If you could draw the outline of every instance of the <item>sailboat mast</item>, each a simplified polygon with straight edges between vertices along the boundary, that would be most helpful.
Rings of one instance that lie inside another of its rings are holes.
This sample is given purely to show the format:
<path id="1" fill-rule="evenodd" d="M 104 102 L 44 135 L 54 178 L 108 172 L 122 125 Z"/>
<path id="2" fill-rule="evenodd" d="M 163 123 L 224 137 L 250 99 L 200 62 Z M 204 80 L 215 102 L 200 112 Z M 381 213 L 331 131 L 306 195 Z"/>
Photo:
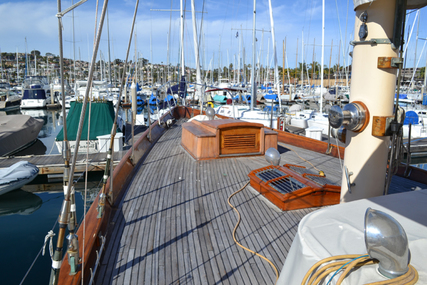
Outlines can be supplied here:
<path id="1" fill-rule="evenodd" d="M 73 70 L 72 79 L 74 79 L 74 84 L 76 80 L 76 65 L 75 60 L 76 62 L 75 55 L 75 38 L 74 21 L 74 10 L 72 10 L 72 29 L 73 47 Z M 74 3 L 73 3 L 74 1 L 72 0 L 71 2 L 72 6 Z M 61 80 L 63 80 L 62 77 Z"/>
<path id="2" fill-rule="evenodd" d="M 3 65 L 2 61 L 1 48 L 0 51 L 0 67 L 2 71 L 1 70 L 2 74 L 1 72 L 1 77 L 3 80 Z"/>
<path id="3" fill-rule="evenodd" d="M 193 37 L 195 53 L 196 71 L 196 80 L 197 84 L 195 90 L 195 95 L 193 99 L 197 96 L 198 96 L 199 100 L 201 100 L 201 96 L 200 92 L 201 86 L 201 73 L 200 68 L 199 51 L 199 47 L 197 39 L 197 28 L 196 24 L 195 5 L 195 1 L 191 0 L 192 17 L 193 31 Z"/>
<path id="4" fill-rule="evenodd" d="M 301 86 L 303 91 L 304 89 L 304 81 L 303 77 L 304 79 L 303 73 L 304 75 L 304 47 L 303 32 L 302 33 L 302 57 L 301 74 Z"/>
<path id="5" fill-rule="evenodd" d="M 184 57 L 184 21 L 183 4 L 183 0 L 180 0 L 180 38 L 181 56 L 181 76 L 185 76 Z"/>
<path id="6" fill-rule="evenodd" d="M 298 60 L 298 38 L 297 38 L 296 53 L 296 63 L 295 67 L 296 66 L 294 74 L 294 78 L 297 79 L 297 74 L 298 62 L 297 58 Z M 296 83 L 294 79 L 295 90 L 296 88 Z"/>
<path id="7" fill-rule="evenodd" d="M 427 74 L 427 50 L 426 52 L 426 61 L 425 68 L 424 77 L 424 81 L 422 89 L 422 96 L 424 96 L 425 91 L 426 93 Z"/>
<path id="8" fill-rule="evenodd" d="M 417 53 L 417 48 L 419 36 L 419 28 L 420 18 L 419 9 L 417 12 L 418 16 L 417 31 L 416 36 L 415 49 L 414 62 L 414 66 L 413 70 L 414 70 L 413 74 L 415 75 L 416 71 L 417 63 L 416 65 Z M 412 86 L 416 85 L 415 84 L 414 80 L 413 82 L 412 80 Z M 411 77 L 414 78 L 414 76 Z"/>
<path id="9" fill-rule="evenodd" d="M 252 49 L 252 57 L 253 55 L 251 70 L 252 68 L 251 77 L 251 111 L 253 111 L 256 98 L 256 90 L 255 73 L 256 53 L 256 0 L 254 0 L 253 9 L 253 28 Z"/>
<path id="10" fill-rule="evenodd" d="M 282 56 L 283 57 L 282 62 L 282 67 L 283 65 L 282 70 L 282 93 L 284 93 L 284 89 L 285 75 L 285 40 L 283 40 L 282 45 L 283 45 Z"/>
<path id="11" fill-rule="evenodd" d="M 397 75 L 395 70 L 378 68 L 377 63 L 378 59 L 386 57 L 401 58 L 402 50 L 394 49 L 391 44 L 365 45 L 359 43 L 365 40 L 356 31 L 354 38 L 352 74 L 352 83 L 350 89 L 350 100 L 351 104 L 363 103 L 367 110 L 366 128 L 353 131 L 347 128 L 344 164 L 344 169 L 341 182 L 341 202 L 347 202 L 359 199 L 383 195 L 385 187 L 386 173 L 393 166 L 386 166 L 390 151 L 390 136 L 384 135 L 379 131 L 373 134 L 373 130 L 380 130 L 384 129 L 374 117 L 380 118 L 393 117 L 394 101 Z M 396 23 L 395 11 L 400 11 L 401 20 L 397 29 L 403 30 L 406 10 L 406 1 L 399 2 L 383 1 L 374 1 L 370 4 L 361 4 L 355 8 L 355 31 L 363 24 L 361 15 L 366 12 L 369 19 L 367 23 L 368 34 L 366 40 L 375 39 L 392 38 L 393 27 Z M 368 60 L 374 64 L 367 64 Z M 398 10 L 395 5 L 399 5 Z"/>
<path id="12" fill-rule="evenodd" d="M 107 32 L 108 48 L 108 59 L 109 75 L 109 81 L 110 85 L 112 83 L 111 72 L 111 60 L 110 47 L 110 43 L 109 26 L 109 19 L 108 14 L 109 16 L 108 10 L 107 8 Z"/>
<path id="13" fill-rule="evenodd" d="M 16 48 L 16 63 L 17 73 L 16 80 L 17 84 L 19 80 L 19 63 L 18 59 L 19 57 L 18 48 Z"/>
<path id="14" fill-rule="evenodd" d="M 330 89 L 330 75 L 331 63 L 332 53 L 333 43 L 333 39 L 331 42 L 330 60 L 329 61 L 328 77 L 328 86 Z"/>
<path id="15" fill-rule="evenodd" d="M 321 80 L 320 99 L 319 97 L 320 103 L 320 112 L 323 112 L 323 89 L 324 83 L 323 79 L 324 69 L 324 37 L 325 23 L 324 19 L 325 11 L 325 0 L 323 0 L 322 3 L 322 45 L 321 50 L 322 48 L 321 55 Z"/>
<path id="16" fill-rule="evenodd" d="M 24 79 L 25 79 L 27 75 L 28 65 L 27 49 L 27 40 L 25 36 L 25 70 Z"/>
<path id="17" fill-rule="evenodd" d="M 218 82 L 219 84 L 221 77 L 222 79 L 221 64 L 221 35 L 219 35 L 219 46 L 218 63 Z"/>
<path id="18" fill-rule="evenodd" d="M 279 79 L 278 66 L 277 59 L 276 44 L 275 37 L 274 22 L 272 8 L 271 0 L 269 0 L 270 20 L 271 26 L 271 30 L 273 46 L 274 67 L 274 86 L 276 90 L 278 93 L 279 109 L 281 109 L 281 101 L 280 94 L 281 96 L 279 85 Z"/>
<path id="19" fill-rule="evenodd" d="M 311 89 L 312 84 L 313 86 L 314 87 L 314 82 L 315 66 L 315 38 L 313 44 L 313 48 L 312 65 L 312 70 L 310 86 L 310 91 Z M 308 78 L 309 80 L 309 76 L 307 76 Z M 314 89 L 313 87 L 313 91 Z"/>

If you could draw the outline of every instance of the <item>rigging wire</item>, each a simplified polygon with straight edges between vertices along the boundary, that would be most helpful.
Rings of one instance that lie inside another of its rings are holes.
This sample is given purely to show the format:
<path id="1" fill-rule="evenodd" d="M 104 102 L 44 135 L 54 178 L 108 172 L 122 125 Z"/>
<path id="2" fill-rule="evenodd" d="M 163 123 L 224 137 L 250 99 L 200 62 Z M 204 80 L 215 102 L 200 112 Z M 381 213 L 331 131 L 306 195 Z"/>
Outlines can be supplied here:
<path id="1" fill-rule="evenodd" d="M 85 189 L 84 193 L 85 193 L 84 197 L 85 201 L 84 201 L 83 224 L 83 235 L 82 246 L 83 244 L 82 252 L 82 256 L 81 260 L 82 264 L 82 273 L 81 275 L 82 285 L 84 281 L 85 255 L 85 244 L 86 222 L 86 208 L 87 186 L 87 181 L 89 154 L 89 143 L 87 143 L 86 155 L 85 172 L 86 172 L 85 179 Z M 89 88 L 89 111 L 88 126 L 87 141 L 89 141 L 90 135 L 90 122 L 91 114 L 92 92 L 92 84 L 89 86 L 88 84 L 87 88 Z M 97 31 L 97 18 L 98 14 L 99 0 L 96 1 L 95 19 L 95 23 L 94 42 L 94 47 L 93 47 L 95 50 Z M 96 63 L 96 58 L 95 61 Z"/>

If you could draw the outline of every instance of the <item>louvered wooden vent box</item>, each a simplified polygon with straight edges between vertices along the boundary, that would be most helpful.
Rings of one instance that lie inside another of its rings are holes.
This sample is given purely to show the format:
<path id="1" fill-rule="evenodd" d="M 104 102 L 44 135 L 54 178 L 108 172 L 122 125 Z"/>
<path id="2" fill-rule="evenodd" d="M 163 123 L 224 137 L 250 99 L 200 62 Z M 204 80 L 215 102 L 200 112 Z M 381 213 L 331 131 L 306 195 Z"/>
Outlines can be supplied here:
<path id="1" fill-rule="evenodd" d="M 219 119 L 221 120 L 201 121 L 194 120 L 183 124 L 182 129 L 182 133 L 181 144 L 195 159 L 200 160 L 213 159 L 231 156 L 258 155 L 263 155 L 268 148 L 273 147 L 277 149 L 277 132 L 272 131 L 264 128 L 263 124 L 252 123 L 238 120 L 228 119 Z"/>

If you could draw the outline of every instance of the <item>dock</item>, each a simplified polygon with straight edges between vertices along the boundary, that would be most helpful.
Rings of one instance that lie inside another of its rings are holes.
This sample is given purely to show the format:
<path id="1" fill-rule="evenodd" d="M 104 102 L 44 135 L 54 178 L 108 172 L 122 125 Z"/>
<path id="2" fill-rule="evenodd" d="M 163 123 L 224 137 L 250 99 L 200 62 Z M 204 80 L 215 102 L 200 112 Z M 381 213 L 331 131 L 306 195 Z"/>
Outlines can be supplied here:
<path id="1" fill-rule="evenodd" d="M 37 155 L 2 157 L 0 159 L 0 168 L 4 168 L 9 167 L 14 164 L 20 161 L 27 161 L 35 165 L 39 168 L 39 175 L 63 174 L 64 168 L 64 161 L 61 154 L 56 154 L 54 155 Z M 106 163 L 106 153 L 97 153 L 89 154 L 88 160 L 86 154 L 82 153 L 77 156 L 75 172 L 76 173 L 86 172 L 86 161 L 89 161 L 88 168 L 88 172 L 99 171 L 104 171 Z M 114 160 L 113 165 L 117 165 L 127 150 L 114 153 Z"/>
<path id="2" fill-rule="evenodd" d="M 106 235 L 107 244 L 97 273 L 96 284 L 274 284 L 276 279 L 275 271 L 267 262 L 237 246 L 233 239 L 232 232 L 238 220 L 236 214 L 227 203 L 228 197 L 243 187 L 249 179 L 248 172 L 268 165 L 264 156 L 238 157 L 198 161 L 189 155 L 180 144 L 182 123 L 186 120 L 180 120 L 162 136 L 136 171 L 119 206 L 111 214 L 114 229 Z M 240 243 L 271 260 L 280 273 L 302 217 L 319 208 L 308 208 L 283 212 L 267 201 L 249 185 L 243 190 L 235 195 L 230 201 L 240 213 L 242 220 L 236 232 L 236 238 Z M 316 153 L 297 147 L 279 143 L 277 148 L 281 154 L 281 165 L 286 163 L 303 165 L 310 171 L 317 172 L 307 161 L 325 172 L 327 183 L 340 185 L 342 173 L 340 159 L 320 153 Z M 393 176 L 389 194 L 427 188 L 427 185 L 396 176 Z"/>

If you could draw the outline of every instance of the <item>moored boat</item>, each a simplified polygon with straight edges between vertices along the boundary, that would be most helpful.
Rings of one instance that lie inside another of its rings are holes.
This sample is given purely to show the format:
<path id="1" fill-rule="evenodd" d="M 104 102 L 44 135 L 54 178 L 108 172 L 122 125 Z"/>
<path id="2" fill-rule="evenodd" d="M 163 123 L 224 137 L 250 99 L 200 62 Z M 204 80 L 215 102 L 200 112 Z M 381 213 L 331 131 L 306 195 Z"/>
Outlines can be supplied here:
<path id="1" fill-rule="evenodd" d="M 16 93 L 11 90 L 4 89 L 0 89 L 0 110 L 8 111 L 9 110 L 19 109 L 21 101 L 21 97 Z"/>
<path id="2" fill-rule="evenodd" d="M 109 136 L 114 120 L 114 110 L 112 101 L 108 101 L 104 102 L 92 102 L 87 104 L 90 105 L 91 111 L 86 112 L 86 115 L 84 119 L 84 125 L 82 133 L 82 137 L 79 146 L 79 152 L 86 152 L 88 148 L 90 153 L 103 152 L 107 151 L 105 145 L 106 141 L 104 137 L 105 135 Z M 74 152 L 76 145 L 76 139 L 80 118 L 81 110 L 83 106 L 83 102 L 73 101 L 71 104 L 71 108 L 66 118 L 67 130 L 67 135 L 70 146 L 71 152 Z M 62 143 L 64 139 L 63 128 L 56 137 L 55 143 L 59 152 L 62 153 Z M 117 134 L 116 151 L 122 150 L 122 143 L 120 145 L 122 133 Z"/>
<path id="3" fill-rule="evenodd" d="M 0 116 L 0 156 L 5 156 L 10 155 L 23 149 L 27 147 L 35 142 L 42 127 L 43 127 L 44 121 L 40 119 L 35 119 L 28 115 L 10 115 L 6 116 Z"/>
<path id="4" fill-rule="evenodd" d="M 0 196 L 11 191 L 18 189 L 26 184 L 30 182 L 38 175 L 39 169 L 34 165 L 26 161 L 21 161 L 14 164 L 8 168 L 0 169 Z"/>
<path id="5" fill-rule="evenodd" d="M 22 108 L 45 108 L 49 101 L 50 97 L 47 93 L 44 87 L 44 83 L 36 78 L 29 78 L 24 81 L 23 88 L 23 93 L 20 106 Z"/>

